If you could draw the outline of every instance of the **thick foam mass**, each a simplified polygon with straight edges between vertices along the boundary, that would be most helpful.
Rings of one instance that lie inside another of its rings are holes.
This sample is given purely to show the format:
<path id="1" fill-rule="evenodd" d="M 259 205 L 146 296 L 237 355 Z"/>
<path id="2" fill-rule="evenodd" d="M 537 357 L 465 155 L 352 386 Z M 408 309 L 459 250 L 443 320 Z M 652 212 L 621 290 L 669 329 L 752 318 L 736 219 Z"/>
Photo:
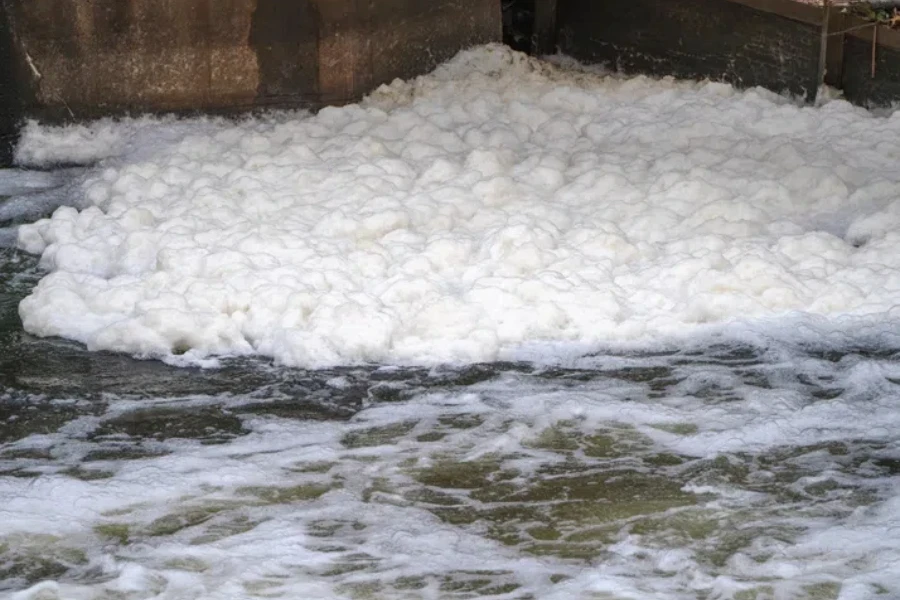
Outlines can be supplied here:
<path id="1" fill-rule="evenodd" d="M 539 62 L 496 45 L 466 51 L 428 76 L 383 87 L 359 105 L 324 109 L 316 115 L 280 114 L 236 124 L 225 120 L 103 122 L 96 131 L 28 127 L 17 156 L 24 163 L 63 159 L 62 150 L 105 158 L 81 184 L 88 209 L 60 208 L 50 218 L 19 229 L 19 245 L 41 256 L 49 273 L 19 308 L 27 331 L 73 338 L 93 348 L 188 360 L 223 354 L 264 354 L 290 365 L 316 366 L 362 361 L 429 362 L 493 360 L 528 342 L 583 344 L 660 337 L 741 319 L 808 314 L 835 320 L 848 314 L 882 320 L 900 301 L 900 175 L 893 166 L 900 149 L 900 117 L 878 118 L 841 100 L 806 108 L 759 89 L 740 92 L 727 85 L 607 77 Z"/>

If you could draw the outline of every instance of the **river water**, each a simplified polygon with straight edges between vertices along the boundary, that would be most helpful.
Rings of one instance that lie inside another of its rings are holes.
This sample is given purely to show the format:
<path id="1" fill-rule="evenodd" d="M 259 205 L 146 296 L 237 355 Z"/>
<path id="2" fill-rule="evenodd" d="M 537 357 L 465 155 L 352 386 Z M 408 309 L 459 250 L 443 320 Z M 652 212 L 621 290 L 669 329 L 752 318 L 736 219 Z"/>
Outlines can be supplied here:
<path id="1" fill-rule="evenodd" d="M 891 598 L 900 592 L 900 365 L 894 348 L 757 346 L 720 339 L 703 340 L 687 348 L 583 357 L 567 366 L 539 368 L 525 363 L 480 364 L 451 369 L 352 367 L 313 371 L 273 367 L 267 360 L 240 359 L 211 370 L 185 369 L 108 353 L 91 353 L 69 341 L 34 338 L 21 332 L 15 305 L 39 277 L 35 259 L 7 249 L 0 260 L 0 386 L 0 553 L 0 593 L 31 599 L 68 598 Z"/>
<path id="2" fill-rule="evenodd" d="M 19 160 L 44 167 L 63 160 L 99 161 L 99 167 L 0 172 L 0 261 L 0 596 L 20 600 L 392 598 L 807 600 L 900 598 L 900 353 L 896 253 L 896 118 L 874 116 L 840 102 L 807 109 L 759 90 L 739 94 L 726 86 L 569 74 L 490 46 L 407 88 L 399 82 L 364 106 L 246 122 L 141 120 L 60 130 L 29 126 Z M 547 126 L 528 129 L 540 110 L 557 111 Z M 411 122 L 438 127 L 413 143 Z M 309 301 L 316 308 L 302 316 L 292 309 Z"/>

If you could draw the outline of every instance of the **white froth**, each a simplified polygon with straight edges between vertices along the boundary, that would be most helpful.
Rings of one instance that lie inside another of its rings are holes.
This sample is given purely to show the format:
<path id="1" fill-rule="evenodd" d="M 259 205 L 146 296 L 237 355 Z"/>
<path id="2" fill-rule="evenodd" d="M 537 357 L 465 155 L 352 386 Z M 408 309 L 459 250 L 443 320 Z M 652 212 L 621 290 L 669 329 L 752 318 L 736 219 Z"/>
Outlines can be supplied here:
<path id="1" fill-rule="evenodd" d="M 422 363 L 493 360 L 534 341 L 582 344 L 655 338 L 740 319 L 804 315 L 881 317 L 900 302 L 900 178 L 893 163 L 900 150 L 900 117 L 878 118 L 841 100 L 806 108 L 759 89 L 740 92 L 726 85 L 607 77 L 550 66 L 496 45 L 464 52 L 429 76 L 381 88 L 360 105 L 325 109 L 316 115 L 284 114 L 235 124 L 224 120 L 103 122 L 87 129 L 28 127 L 17 155 L 24 163 L 104 158 L 80 188 L 90 208 L 59 208 L 51 218 L 19 229 L 19 244 L 51 271 L 19 308 L 26 331 L 80 340 L 91 348 L 190 360 L 215 355 L 268 354 L 284 364 L 310 366 L 358 362 Z"/>

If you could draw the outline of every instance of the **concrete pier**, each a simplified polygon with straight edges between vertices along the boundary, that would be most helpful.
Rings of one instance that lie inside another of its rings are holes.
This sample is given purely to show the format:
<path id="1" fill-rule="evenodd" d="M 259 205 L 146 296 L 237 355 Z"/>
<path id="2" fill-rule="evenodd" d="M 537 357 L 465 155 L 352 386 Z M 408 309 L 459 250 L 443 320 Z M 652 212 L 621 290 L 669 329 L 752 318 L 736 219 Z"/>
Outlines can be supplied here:
<path id="1" fill-rule="evenodd" d="M 501 39 L 501 6 L 498 0 L 0 0 L 0 142 L 9 158 L 9 140 L 23 116 L 59 121 L 143 112 L 236 111 L 262 107 L 317 107 L 354 101 L 381 83 L 425 73 L 463 48 Z"/>
<path id="2" fill-rule="evenodd" d="M 589 63 L 601 63 L 624 72 L 723 81 L 742 87 L 760 86 L 813 101 L 823 81 L 841 90 L 849 101 L 869 107 L 889 106 L 900 100 L 900 29 L 866 23 L 856 16 L 812 1 L 785 0 L 0 0 L 0 165 L 9 164 L 16 131 L 24 117 L 59 122 L 147 112 L 234 112 L 267 107 L 317 107 L 354 101 L 381 83 L 425 73 L 463 48 L 502 39 L 505 7 L 507 41 L 539 55 L 561 51 Z"/>

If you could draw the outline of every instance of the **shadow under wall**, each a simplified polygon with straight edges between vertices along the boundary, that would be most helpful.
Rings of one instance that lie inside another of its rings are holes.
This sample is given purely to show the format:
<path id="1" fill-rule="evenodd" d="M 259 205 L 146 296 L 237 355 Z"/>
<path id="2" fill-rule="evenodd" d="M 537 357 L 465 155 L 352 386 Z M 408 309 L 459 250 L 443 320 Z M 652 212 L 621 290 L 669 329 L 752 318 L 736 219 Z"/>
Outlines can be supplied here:
<path id="1" fill-rule="evenodd" d="M 14 63 L 12 34 L 9 26 L 8 17 L 3 1 L 0 0 L 0 168 L 11 164 L 15 147 L 18 137 L 18 130 L 22 116 L 22 107 L 16 83 L 16 76 Z"/>
<path id="2" fill-rule="evenodd" d="M 501 4 L 503 31 L 503 43 L 516 50 L 532 54 L 535 50 L 534 45 L 535 23 L 535 2 L 543 0 L 499 0 Z"/>

